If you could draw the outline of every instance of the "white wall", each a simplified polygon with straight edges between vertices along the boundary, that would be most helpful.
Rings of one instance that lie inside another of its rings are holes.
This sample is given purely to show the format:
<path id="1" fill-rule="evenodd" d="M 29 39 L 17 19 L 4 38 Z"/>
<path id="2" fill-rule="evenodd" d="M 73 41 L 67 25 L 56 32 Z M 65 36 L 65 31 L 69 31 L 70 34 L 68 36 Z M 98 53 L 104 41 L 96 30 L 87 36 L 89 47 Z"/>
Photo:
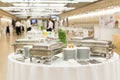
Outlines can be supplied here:
<path id="1" fill-rule="evenodd" d="M 13 29 L 11 23 L 12 23 L 12 19 L 8 18 L 0 18 L 0 29 L 4 35 L 6 32 L 6 28 L 8 24 L 10 27 L 10 33 L 14 32 L 13 31 Z"/>
<path id="2" fill-rule="evenodd" d="M 111 40 L 112 42 L 112 38 L 113 34 L 117 34 L 116 33 L 120 34 L 120 29 L 110 28 L 106 28 L 98 27 L 94 27 L 94 37 L 101 40 Z"/>

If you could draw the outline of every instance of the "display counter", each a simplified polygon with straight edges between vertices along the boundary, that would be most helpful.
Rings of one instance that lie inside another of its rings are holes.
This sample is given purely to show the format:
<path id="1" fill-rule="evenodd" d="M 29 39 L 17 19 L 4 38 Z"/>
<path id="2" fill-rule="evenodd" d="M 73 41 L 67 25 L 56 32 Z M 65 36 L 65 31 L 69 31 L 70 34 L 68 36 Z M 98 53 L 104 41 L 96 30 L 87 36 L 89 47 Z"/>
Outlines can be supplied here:
<path id="1" fill-rule="evenodd" d="M 92 64 L 81 64 L 73 60 L 64 61 L 62 57 L 62 54 L 56 55 L 59 56 L 59 59 L 53 62 L 49 66 L 49 64 L 33 63 L 30 62 L 29 59 L 26 59 L 24 62 L 16 60 L 15 58 L 12 58 L 16 55 L 13 53 L 8 56 L 8 72 L 7 80 L 120 80 L 120 75 L 119 77 L 120 71 L 120 67 L 119 58 L 118 54 L 114 53 L 114 55 L 109 59 L 95 57 L 92 59 L 96 59 L 102 63 Z"/>

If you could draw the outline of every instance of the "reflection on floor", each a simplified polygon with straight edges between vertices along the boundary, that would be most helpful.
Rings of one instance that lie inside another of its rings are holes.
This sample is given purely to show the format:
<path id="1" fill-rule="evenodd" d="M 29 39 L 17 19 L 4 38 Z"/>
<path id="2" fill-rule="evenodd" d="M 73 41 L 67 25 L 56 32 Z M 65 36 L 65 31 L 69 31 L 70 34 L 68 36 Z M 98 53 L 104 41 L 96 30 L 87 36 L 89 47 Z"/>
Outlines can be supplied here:
<path id="1" fill-rule="evenodd" d="M 0 80 L 7 80 L 7 58 L 10 53 L 13 52 L 13 47 L 11 46 L 14 42 L 16 39 L 24 37 L 23 33 L 21 36 L 17 36 L 16 33 L 11 33 L 10 35 L 2 34 L 0 34 Z"/>

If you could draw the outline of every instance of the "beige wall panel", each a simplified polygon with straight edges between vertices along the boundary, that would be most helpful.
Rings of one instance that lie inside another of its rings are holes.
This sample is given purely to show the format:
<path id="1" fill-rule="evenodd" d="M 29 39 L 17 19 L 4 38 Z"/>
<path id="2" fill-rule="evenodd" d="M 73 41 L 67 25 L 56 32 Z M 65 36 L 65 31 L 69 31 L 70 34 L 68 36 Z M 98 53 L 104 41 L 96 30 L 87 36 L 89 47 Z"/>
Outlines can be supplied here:
<path id="1" fill-rule="evenodd" d="M 0 19 L 0 28 L 1 30 L 5 30 L 5 27 L 9 24 L 11 27 L 12 18 L 14 18 L 16 17 L 0 9 L 0 17 L 3 17 L 1 18 Z"/>
<path id="2" fill-rule="evenodd" d="M 109 7 L 110 6 L 120 6 L 120 0 L 104 0 L 99 2 L 98 2 L 84 7 L 80 8 L 70 11 L 64 13 L 59 15 L 62 19 L 63 18 L 70 16 L 77 15 L 81 13 L 84 13 L 89 11 L 93 11 L 99 9 L 104 9 Z"/>
<path id="3" fill-rule="evenodd" d="M 0 16 L 4 16 L 14 18 L 16 17 L 0 9 Z"/>
<path id="4" fill-rule="evenodd" d="M 83 26 L 81 25 L 86 26 L 92 26 L 100 24 L 99 23 L 99 17 L 92 17 L 88 18 L 81 18 L 73 19 L 69 19 L 69 26 L 73 25 L 77 26 L 75 25 L 79 26 Z"/>

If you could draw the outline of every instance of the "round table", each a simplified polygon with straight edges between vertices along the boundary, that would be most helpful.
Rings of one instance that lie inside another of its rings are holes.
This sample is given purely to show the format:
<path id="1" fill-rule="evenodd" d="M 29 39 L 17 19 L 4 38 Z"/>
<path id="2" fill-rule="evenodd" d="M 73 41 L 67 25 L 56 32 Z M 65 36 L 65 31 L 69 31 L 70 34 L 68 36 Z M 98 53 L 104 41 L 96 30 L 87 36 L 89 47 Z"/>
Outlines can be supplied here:
<path id="1" fill-rule="evenodd" d="M 21 62 L 14 59 L 13 57 L 15 54 L 13 53 L 8 56 L 8 69 L 7 80 L 120 80 L 120 75 L 119 77 L 120 71 L 120 67 L 119 58 L 118 54 L 114 53 L 113 57 L 112 57 L 109 59 L 103 59 L 102 62 L 103 63 L 95 64 L 81 65 L 78 63 L 72 60 L 67 61 L 63 61 L 62 59 L 57 61 L 50 65 L 34 63 L 26 62 Z"/>

